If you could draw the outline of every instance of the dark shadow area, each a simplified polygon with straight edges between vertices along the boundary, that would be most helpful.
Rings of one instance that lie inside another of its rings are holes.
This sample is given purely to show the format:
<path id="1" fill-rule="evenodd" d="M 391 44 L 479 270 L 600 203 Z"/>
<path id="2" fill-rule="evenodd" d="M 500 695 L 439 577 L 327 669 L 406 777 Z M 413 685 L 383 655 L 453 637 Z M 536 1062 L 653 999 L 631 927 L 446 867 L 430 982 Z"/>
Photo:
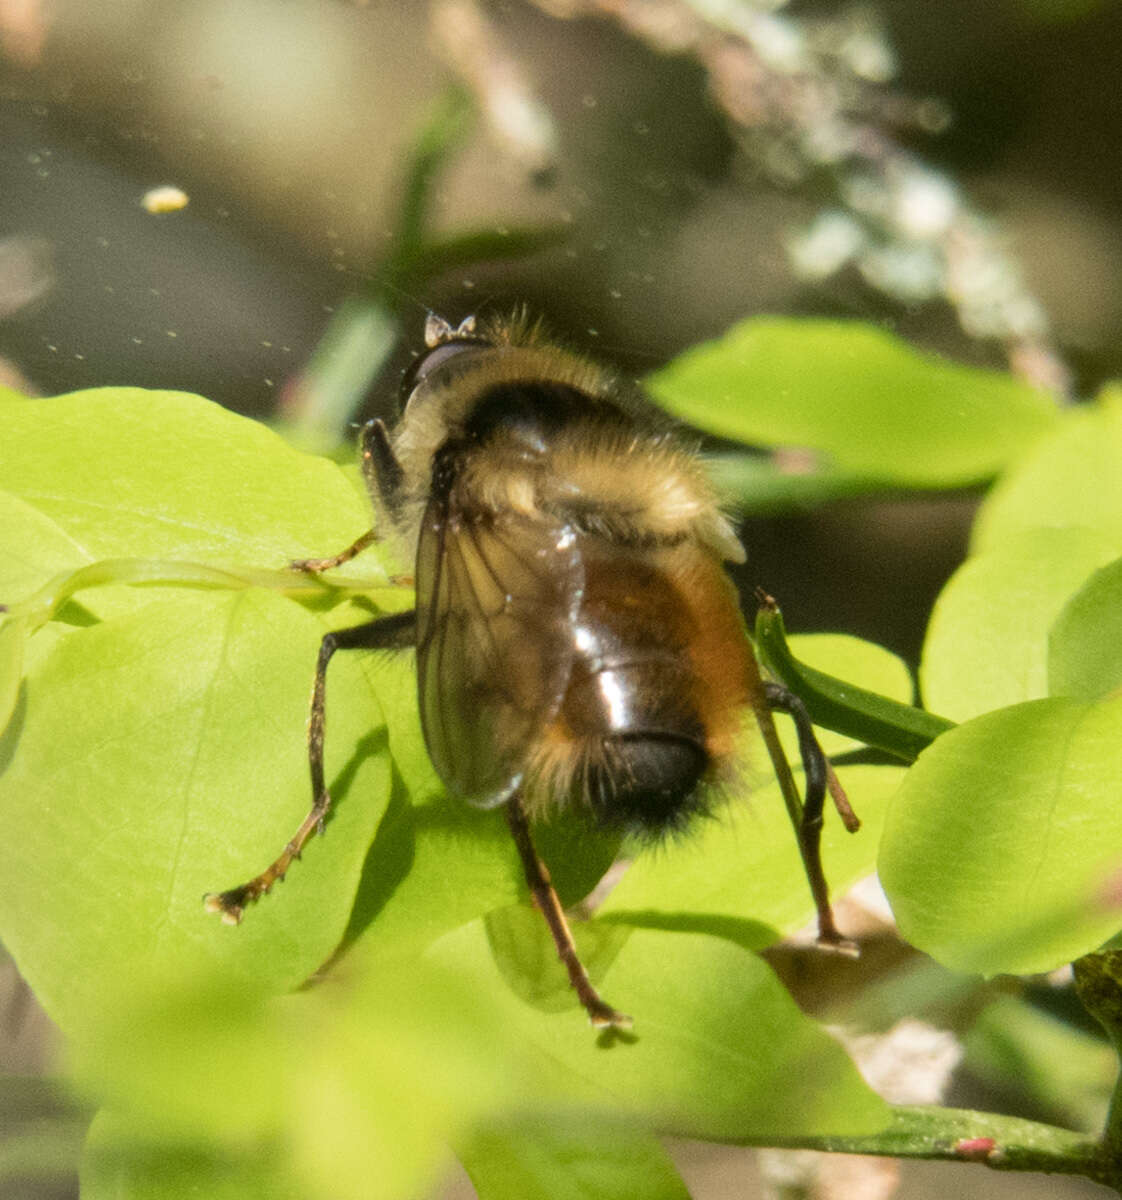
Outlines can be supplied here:
<path id="1" fill-rule="evenodd" d="M 418 811 L 409 801 L 407 792 L 395 768 L 393 772 L 390 799 L 364 863 L 359 886 L 349 922 L 333 958 L 341 957 L 375 919 L 412 868 L 414 853 L 414 833 Z"/>
<path id="2" fill-rule="evenodd" d="M 600 922 L 684 933 L 701 933 L 719 937 L 751 952 L 757 952 L 782 939 L 782 933 L 763 923 L 748 919 L 710 914 L 684 913 L 665 913 L 649 910 L 615 911 L 598 915 Z"/>

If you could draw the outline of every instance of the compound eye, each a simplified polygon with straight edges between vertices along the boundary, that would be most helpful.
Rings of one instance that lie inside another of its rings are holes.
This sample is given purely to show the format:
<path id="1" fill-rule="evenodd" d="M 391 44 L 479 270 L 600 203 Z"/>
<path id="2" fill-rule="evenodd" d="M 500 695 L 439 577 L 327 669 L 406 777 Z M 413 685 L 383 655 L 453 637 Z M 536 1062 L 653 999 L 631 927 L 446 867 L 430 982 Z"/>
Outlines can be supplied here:
<path id="1" fill-rule="evenodd" d="M 462 367 L 467 359 L 491 347 L 491 343 L 480 337 L 464 336 L 457 333 L 450 341 L 440 342 L 414 360 L 403 375 L 401 381 L 401 400 L 408 408 L 409 398 L 421 384 L 455 360 L 457 367 Z"/>

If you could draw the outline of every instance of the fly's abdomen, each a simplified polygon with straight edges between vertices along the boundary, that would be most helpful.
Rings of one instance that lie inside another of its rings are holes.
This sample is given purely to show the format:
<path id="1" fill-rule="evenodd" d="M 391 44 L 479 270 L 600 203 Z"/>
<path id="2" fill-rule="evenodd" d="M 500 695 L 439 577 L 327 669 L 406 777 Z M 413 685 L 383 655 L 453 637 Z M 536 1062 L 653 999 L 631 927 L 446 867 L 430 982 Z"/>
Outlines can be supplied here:
<path id="1" fill-rule="evenodd" d="M 678 656 L 655 649 L 653 653 L 635 653 L 629 658 L 590 663 L 587 659 L 576 664 L 561 716 L 575 741 L 581 766 L 571 783 L 572 798 L 589 807 L 598 824 L 657 832 L 679 825 L 700 806 L 699 786 L 711 763 L 702 718 L 692 700 L 693 689 L 687 666 Z"/>
<path id="2" fill-rule="evenodd" d="M 727 756 L 732 711 L 743 704 L 743 685 L 728 680 L 738 675 L 743 649 L 735 598 L 716 563 L 692 546 L 657 549 L 618 546 L 587 537 L 582 548 L 586 584 L 573 634 L 574 655 L 568 684 L 556 717 L 543 740 L 545 774 L 551 777 L 554 798 L 585 806 L 600 824 L 656 834 L 679 826 L 706 804 L 706 784 Z M 690 573 L 699 565 L 722 586 L 695 587 Z M 737 642 L 734 649 L 710 647 L 715 626 Z M 713 685 L 711 663 L 715 657 L 728 660 L 729 671 Z M 720 599 L 720 612 L 699 607 L 700 596 Z"/>

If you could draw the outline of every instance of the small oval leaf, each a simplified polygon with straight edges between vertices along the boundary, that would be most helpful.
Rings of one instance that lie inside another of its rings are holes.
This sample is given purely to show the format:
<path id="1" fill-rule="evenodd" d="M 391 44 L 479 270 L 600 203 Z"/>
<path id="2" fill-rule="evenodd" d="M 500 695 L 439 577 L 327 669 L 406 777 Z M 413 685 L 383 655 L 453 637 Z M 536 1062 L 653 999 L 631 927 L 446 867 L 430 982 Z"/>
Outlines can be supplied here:
<path id="1" fill-rule="evenodd" d="M 1004 706 L 1049 695 L 1048 640 L 1050 629 L 1068 599 L 1098 567 L 1116 557 L 1117 549 L 1098 531 L 1078 528 L 1056 529 L 1041 528 L 1025 531 L 993 549 L 970 557 L 946 584 L 933 610 L 924 646 L 920 674 L 923 697 L 928 708 L 958 722 Z"/>
<path id="2" fill-rule="evenodd" d="M 1021 704 L 983 715 L 946 733 L 921 755 L 890 804 L 878 867 L 903 935 L 916 946 L 953 969 L 984 974 L 1046 972 L 1098 947 L 1122 927 L 1122 914 L 1106 882 L 1122 868 L 1122 807 L 1118 803 L 1118 782 L 1122 775 L 1122 698 L 1092 704 L 1059 697 Z"/>
<path id="3" fill-rule="evenodd" d="M 1083 587 L 1070 598 L 1052 627 L 1048 647 L 1048 667 L 1049 689 L 1053 695 L 1068 695 L 1084 699 L 1095 699 L 1122 687 L 1122 558 L 1093 573 Z"/>

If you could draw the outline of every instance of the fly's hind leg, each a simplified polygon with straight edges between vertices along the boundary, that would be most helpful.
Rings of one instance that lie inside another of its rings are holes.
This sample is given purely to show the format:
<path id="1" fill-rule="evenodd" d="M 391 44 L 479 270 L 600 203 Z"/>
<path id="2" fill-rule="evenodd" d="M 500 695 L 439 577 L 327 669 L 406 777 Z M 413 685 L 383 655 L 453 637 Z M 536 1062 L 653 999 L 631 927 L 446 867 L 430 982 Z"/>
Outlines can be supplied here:
<path id="1" fill-rule="evenodd" d="M 526 815 L 517 793 L 506 802 L 505 809 L 508 824 L 521 857 L 527 882 L 534 900 L 546 921 L 560 957 L 567 970 L 570 981 L 594 1028 L 629 1028 L 632 1023 L 631 1018 L 617 1011 L 600 998 L 581 962 L 559 899 L 551 881 L 548 871 L 533 845 Z"/>
<path id="2" fill-rule="evenodd" d="M 411 611 L 384 617 L 353 627 L 327 633 L 321 643 L 316 669 L 308 728 L 308 750 L 313 798 L 313 806 L 280 854 L 264 871 L 245 883 L 222 892 L 208 894 L 203 898 L 207 911 L 221 914 L 223 922 L 234 924 L 240 922 L 246 906 L 268 892 L 277 881 L 284 878 L 293 861 L 299 858 L 306 843 L 317 832 L 322 832 L 331 806 L 331 798 L 325 782 L 323 759 L 325 727 L 325 691 L 327 666 L 337 650 L 362 649 L 398 649 L 413 645 L 415 636 L 415 613 Z"/>
<path id="3" fill-rule="evenodd" d="M 776 683 L 764 682 L 764 694 L 768 707 L 790 715 L 795 725 L 806 783 L 801 819 L 798 829 L 799 847 L 817 911 L 819 944 L 847 954 L 856 954 L 857 947 L 839 932 L 834 919 L 821 858 L 821 836 L 825 795 L 828 788 L 847 830 L 854 832 L 860 825 L 818 741 L 805 705 L 795 693 Z"/>

